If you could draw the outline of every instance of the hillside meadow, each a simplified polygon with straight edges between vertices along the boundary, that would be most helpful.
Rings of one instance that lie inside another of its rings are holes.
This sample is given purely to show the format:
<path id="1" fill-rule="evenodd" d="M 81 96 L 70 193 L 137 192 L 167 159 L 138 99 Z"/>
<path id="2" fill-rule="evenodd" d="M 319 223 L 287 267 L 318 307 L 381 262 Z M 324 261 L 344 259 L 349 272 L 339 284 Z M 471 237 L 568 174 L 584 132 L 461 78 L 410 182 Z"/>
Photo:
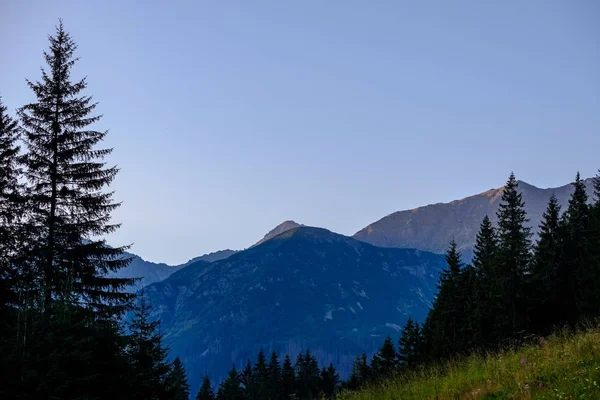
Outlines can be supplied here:
<path id="1" fill-rule="evenodd" d="M 347 392 L 340 395 L 338 400 L 356 400 L 461 399 L 600 399 L 600 328 L 596 327 L 575 333 L 562 332 L 539 340 L 534 344 L 517 349 L 511 349 L 496 354 L 474 355 L 463 359 L 439 364 L 408 373 L 396 375 L 393 379 L 380 383 L 371 385 L 359 392 Z"/>

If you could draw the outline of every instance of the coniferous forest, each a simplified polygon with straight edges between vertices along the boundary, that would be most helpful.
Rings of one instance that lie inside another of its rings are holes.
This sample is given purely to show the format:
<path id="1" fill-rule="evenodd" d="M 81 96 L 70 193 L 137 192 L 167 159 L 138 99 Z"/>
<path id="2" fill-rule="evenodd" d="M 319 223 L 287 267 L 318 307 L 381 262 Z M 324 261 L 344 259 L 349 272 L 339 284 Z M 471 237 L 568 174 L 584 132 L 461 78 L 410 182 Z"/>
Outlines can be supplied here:
<path id="1" fill-rule="evenodd" d="M 600 174 L 594 180 L 595 198 L 588 199 L 583 181 L 577 173 L 568 207 L 563 211 L 553 196 L 548 203 L 537 238 L 533 237 L 515 175 L 511 174 L 505 186 L 495 226 L 487 216 L 481 223 L 472 262 L 465 264 L 455 242 L 450 243 L 446 256 L 447 268 L 440 273 L 436 299 L 424 323 L 409 319 L 398 338 L 387 337 L 375 355 L 364 353 L 355 358 L 351 375 L 343 383 L 333 364 L 321 366 L 310 350 L 301 351 L 296 357 L 260 351 L 255 362 L 233 366 L 223 382 L 213 382 L 205 375 L 198 393 L 191 393 L 182 359 L 170 356 L 143 293 L 131 294 L 125 290 L 134 280 L 109 276 L 130 262 L 123 254 L 129 246 L 110 247 L 104 239 L 120 226 L 111 220 L 111 214 L 118 206 L 109 187 L 119 170 L 105 161 L 112 149 L 101 147 L 106 132 L 94 100 L 86 91 L 87 79 L 73 80 L 70 74 L 77 64 L 76 43 L 60 22 L 50 39 L 41 76 L 26 81 L 37 101 L 22 106 L 13 116 L 0 101 L 0 331 L 1 370 L 0 399 L 187 399 L 191 396 L 199 400 L 267 399 L 271 400 L 334 398 L 341 390 L 357 390 L 368 383 L 383 380 L 401 371 L 478 352 L 494 351 L 566 328 L 571 329 L 600 317 Z"/>
<path id="2" fill-rule="evenodd" d="M 493 226 L 489 217 L 483 219 L 477 236 L 474 257 L 471 263 L 464 265 L 455 243 L 451 242 L 446 254 L 447 268 L 441 272 L 435 301 L 423 325 L 409 318 L 396 345 L 389 336 L 370 362 L 365 354 L 356 358 L 348 387 L 355 390 L 367 383 L 382 380 L 396 372 L 415 370 L 423 366 L 462 357 L 474 353 L 484 353 L 526 344 L 533 339 L 566 329 L 573 330 L 587 326 L 594 326 L 600 314 L 600 287 L 597 283 L 600 276 L 600 173 L 593 179 L 595 199 L 588 199 L 582 179 L 577 173 L 573 186 L 574 190 L 566 210 L 561 210 L 554 196 L 550 197 L 540 228 L 537 240 L 533 241 L 524 205 L 515 176 L 511 174 L 504 188 L 501 204 L 497 215 L 498 225 Z"/>

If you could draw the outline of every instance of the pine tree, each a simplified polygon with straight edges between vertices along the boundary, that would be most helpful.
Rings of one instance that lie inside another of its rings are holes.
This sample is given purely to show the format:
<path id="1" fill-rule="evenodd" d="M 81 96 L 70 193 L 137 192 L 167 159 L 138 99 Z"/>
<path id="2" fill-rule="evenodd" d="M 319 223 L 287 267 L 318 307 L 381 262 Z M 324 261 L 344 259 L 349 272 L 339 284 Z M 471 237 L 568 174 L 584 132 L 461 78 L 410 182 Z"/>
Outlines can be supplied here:
<path id="1" fill-rule="evenodd" d="M 398 366 L 397 354 L 391 337 L 387 335 L 382 346 L 374 356 L 371 364 L 372 366 L 374 376 L 378 379 L 385 379 L 390 377 L 396 370 Z"/>
<path id="2" fill-rule="evenodd" d="M 411 369 L 417 366 L 420 360 L 420 346 L 421 336 L 419 324 L 414 322 L 410 316 L 401 332 L 398 349 L 398 355 L 399 365 L 404 368 Z"/>
<path id="3" fill-rule="evenodd" d="M 22 314 L 22 308 L 19 302 L 19 294 L 17 289 L 26 272 L 22 268 L 18 268 L 21 264 L 18 260 L 20 254 L 24 253 L 25 244 L 21 237 L 23 232 L 21 221 L 23 209 L 22 204 L 21 186 L 19 182 L 21 170 L 18 158 L 20 149 L 17 144 L 18 136 L 18 123 L 10 117 L 0 97 L 0 354 L 2 354 L 0 365 L 2 371 L 6 371 L 6 384 L 0 385 L 0 396 L 3 390 L 9 390 L 8 386 L 16 383 L 18 375 L 14 375 L 18 368 L 14 368 L 18 361 L 17 342 L 21 341 L 15 336 L 18 330 L 16 313 Z"/>
<path id="4" fill-rule="evenodd" d="M 215 400 L 215 397 L 214 392 L 212 388 L 210 378 L 206 374 L 203 379 L 202 384 L 196 396 L 196 400 Z"/>
<path id="5" fill-rule="evenodd" d="M 496 325 L 497 330 L 504 337 L 513 337 L 523 328 L 525 323 L 523 295 L 524 278 L 530 257 L 531 243 L 531 235 L 530 228 L 526 226 L 528 222 L 521 193 L 518 192 L 518 183 L 512 172 L 503 190 L 501 202 L 497 213 L 499 245 L 498 250 L 498 276 L 494 277 L 496 281 L 493 286 L 502 290 L 501 298 L 504 312 L 499 313 Z"/>
<path id="6" fill-rule="evenodd" d="M 17 143 L 19 137 L 17 121 L 13 120 L 8 114 L 7 109 L 3 104 L 0 96 L 0 313 L 3 322 L 8 320 L 7 307 L 14 306 L 17 300 L 15 289 L 17 282 L 17 272 L 15 268 L 16 254 L 19 250 L 21 243 L 17 240 L 18 236 L 20 206 L 21 200 L 21 188 L 19 182 L 21 170 L 18 158 L 20 149 Z M 0 326 L 0 335 L 4 332 L 6 326 Z"/>
<path id="7" fill-rule="evenodd" d="M 336 371 L 332 363 L 331 362 L 328 368 L 323 367 L 321 372 L 320 389 L 321 392 L 326 399 L 334 399 L 339 387 L 340 381 L 339 376 Z"/>
<path id="8" fill-rule="evenodd" d="M 591 208 L 590 212 L 589 237 L 589 262 L 587 274 L 588 283 L 600 281 L 600 169 L 597 174 L 593 179 L 594 194 L 595 202 Z M 588 309 L 589 317 L 596 317 L 600 316 L 600 284 L 593 287 L 587 287 L 592 290 L 587 295 L 591 297 L 588 303 Z"/>
<path id="9" fill-rule="evenodd" d="M 26 217 L 19 221 L 17 258 L 13 265 L 18 267 L 19 279 L 12 287 L 18 289 L 20 297 L 15 351 L 20 355 L 15 366 L 20 376 L 17 381 L 23 398 L 89 398 L 91 392 L 99 398 L 126 397 L 131 399 L 129 380 L 131 369 L 125 361 L 125 339 L 119 329 L 118 319 L 133 297 L 118 290 L 131 283 L 130 279 L 111 279 L 103 277 L 107 271 L 120 269 L 128 260 L 116 260 L 123 250 L 110 248 L 99 237 L 114 231 L 118 226 L 109 224 L 111 211 L 118 206 L 111 201 L 112 194 L 103 191 L 117 173 L 116 168 L 106 168 L 102 160 L 110 151 L 95 148 L 106 134 L 90 130 L 88 126 L 99 120 L 90 114 L 95 106 L 89 97 L 79 95 L 86 85 L 85 79 L 72 84 L 69 74 L 76 61 L 73 57 L 75 45 L 60 23 L 55 37 L 50 37 L 50 50 L 45 54 L 50 72 L 42 71 L 42 82 L 27 82 L 37 98 L 36 102 L 19 109 L 22 138 L 27 151 L 21 159 L 27 184 L 17 212 L 25 211 Z"/>
<path id="10" fill-rule="evenodd" d="M 242 389 L 240 386 L 240 376 L 234 364 L 227 377 L 221 384 L 218 391 L 217 398 L 219 400 L 240 400 L 244 399 L 244 394 Z"/>
<path id="11" fill-rule="evenodd" d="M 167 377 L 167 385 L 169 393 L 169 398 L 172 400 L 189 400 L 190 390 L 185 369 L 181 360 L 177 355 L 172 364 L 170 373 Z"/>
<path id="12" fill-rule="evenodd" d="M 167 352 L 162 343 L 162 337 L 157 331 L 158 321 L 149 321 L 151 308 L 146 301 L 142 291 L 139 305 L 134 309 L 132 321 L 128 323 L 130 334 L 129 345 L 127 349 L 127 355 L 133 371 L 132 382 L 136 390 L 136 398 L 141 400 L 160 399 L 164 398 L 167 394 L 168 379 L 171 368 L 166 359 Z"/>
<path id="13" fill-rule="evenodd" d="M 240 382 L 246 392 L 249 394 L 249 391 L 253 388 L 251 388 L 253 376 L 252 366 L 250 360 L 248 360 L 246 365 L 241 374 L 240 378 Z"/>
<path id="14" fill-rule="evenodd" d="M 529 313 L 531 320 L 531 330 L 540 333 L 549 333 L 554 324 L 562 322 L 557 320 L 555 310 L 560 309 L 561 300 L 556 292 L 556 288 L 561 260 L 561 252 L 562 242 L 560 228 L 560 206 L 555 196 L 552 195 L 545 211 L 542 216 L 542 221 L 539 228 L 539 235 L 538 240 L 534 247 L 534 256 L 531 263 L 530 273 L 528 277 L 528 296 L 530 300 Z"/>
<path id="15" fill-rule="evenodd" d="M 597 283 L 594 279 L 598 278 L 592 258 L 593 250 L 590 241 L 591 237 L 590 226 L 590 208 L 587 203 L 588 199 L 584 182 L 578 172 L 573 184 L 574 190 L 569 201 L 568 207 L 561 221 L 561 228 L 563 232 L 562 251 L 563 261 L 559 267 L 558 294 L 562 300 L 562 318 L 574 325 L 581 317 L 594 315 L 598 311 L 594 300 Z"/>
<path id="16" fill-rule="evenodd" d="M 459 335 L 461 324 L 460 306 L 462 303 L 460 285 L 460 273 L 462 264 L 460 253 L 455 242 L 451 241 L 449 248 L 446 254 L 446 261 L 449 267 L 444 269 L 440 275 L 438 285 L 438 293 L 435 299 L 432 309 L 430 309 L 424 328 L 425 336 L 424 335 L 426 353 L 424 357 L 430 360 L 450 357 L 458 353 L 461 347 Z"/>
<path id="17" fill-rule="evenodd" d="M 485 276 L 489 276 L 495 273 L 494 268 L 498 247 L 497 238 L 496 233 L 492 225 L 490 218 L 486 215 L 481 223 L 479 232 L 477 233 L 476 242 L 474 249 L 474 255 L 472 263 L 478 275 Z"/>
<path id="18" fill-rule="evenodd" d="M 273 350 L 270 361 L 267 368 L 268 378 L 267 388 L 268 392 L 268 399 L 273 400 L 280 400 L 282 397 L 282 373 L 277 353 Z"/>
<path id="19" fill-rule="evenodd" d="M 295 392 L 295 374 L 294 369 L 292 365 L 291 358 L 286 354 L 283 365 L 282 372 L 282 394 L 284 400 L 290 400 Z"/>
<path id="20" fill-rule="evenodd" d="M 476 243 L 474 249 L 474 257 L 472 263 L 475 274 L 475 308 L 472 317 L 474 324 L 478 327 L 475 338 L 477 342 L 477 346 L 486 347 L 493 347 L 497 342 L 497 333 L 495 329 L 495 318 L 496 312 L 500 310 L 501 297 L 500 297 L 502 288 L 498 285 L 499 279 L 497 279 L 498 275 L 497 263 L 498 243 L 496 232 L 492 225 L 490 218 L 485 216 L 480 226 L 480 229 L 476 237 Z"/>
<path id="21" fill-rule="evenodd" d="M 349 380 L 349 385 L 348 385 L 351 390 L 358 390 L 365 384 L 372 380 L 372 371 L 371 367 L 368 363 L 368 358 L 366 352 L 362 352 L 364 353 L 359 357 L 357 356 L 354 361 L 352 367 L 352 371 Z"/>
<path id="22" fill-rule="evenodd" d="M 249 395 L 253 398 L 267 399 L 269 392 L 269 376 L 266 358 L 264 354 L 264 350 L 261 348 L 258 355 L 256 364 L 254 366 L 252 374 L 252 378 L 250 382 L 250 386 L 248 391 Z"/>
<path id="23" fill-rule="evenodd" d="M 296 382 L 296 394 L 301 399 L 310 399 L 317 395 L 318 393 L 320 377 L 320 370 L 316 359 L 308 349 L 304 354 L 300 353 L 298 356 L 295 367 L 297 379 Z"/>
<path id="24" fill-rule="evenodd" d="M 109 222 L 111 212 L 120 205 L 112 201 L 112 192 L 103 192 L 103 188 L 110 184 L 118 172 L 117 167 L 107 167 L 103 159 L 113 150 L 95 148 L 108 134 L 90 129 L 90 125 L 97 123 L 101 117 L 92 115 L 96 105 L 90 96 L 80 95 L 87 85 L 85 78 L 73 83 L 70 72 L 78 59 L 74 57 L 75 42 L 65 30 L 61 20 L 54 36 L 49 37 L 50 49 L 43 54 L 50 70 L 42 70 L 42 82 L 27 82 L 37 98 L 37 102 L 26 105 L 19 110 L 27 152 L 24 158 L 31 197 L 34 206 L 32 219 L 41 238 L 37 246 L 31 249 L 39 258 L 43 276 L 42 298 L 44 310 L 50 308 L 55 300 L 75 302 L 88 308 L 102 318 L 114 318 L 124 312 L 133 295 L 120 291 L 134 282 L 130 279 L 107 278 L 106 273 L 123 268 L 129 260 L 121 258 L 124 248 L 113 248 L 97 237 L 114 232 L 119 226 Z"/>
<path id="25" fill-rule="evenodd" d="M 458 296 L 459 319 L 458 335 L 460 339 L 458 344 L 457 351 L 460 354 L 466 354 L 484 347 L 482 339 L 481 318 L 480 287 L 480 282 L 475 268 L 471 265 L 466 265 L 462 270 L 458 282 L 459 292 Z"/>
<path id="26" fill-rule="evenodd" d="M 462 262 L 461 261 L 461 255 L 458 249 L 456 243 L 453 238 L 450 243 L 450 246 L 446 254 L 446 261 L 449 268 L 446 272 L 449 276 L 456 277 L 460 274 Z"/>
<path id="27" fill-rule="evenodd" d="M 440 295 L 445 296 L 443 304 L 442 312 L 446 328 L 444 330 L 448 336 L 445 338 L 450 341 L 447 352 L 451 354 L 455 353 L 460 346 L 457 346 L 459 340 L 460 322 L 460 311 L 459 306 L 461 303 L 459 284 L 460 274 L 462 266 L 461 254 L 458 250 L 456 242 L 451 240 L 449 248 L 446 254 L 446 261 L 449 269 L 444 271 L 445 277 L 442 277 L 442 285 L 446 286 L 440 289 Z M 442 292 L 444 288 L 445 293 Z"/>

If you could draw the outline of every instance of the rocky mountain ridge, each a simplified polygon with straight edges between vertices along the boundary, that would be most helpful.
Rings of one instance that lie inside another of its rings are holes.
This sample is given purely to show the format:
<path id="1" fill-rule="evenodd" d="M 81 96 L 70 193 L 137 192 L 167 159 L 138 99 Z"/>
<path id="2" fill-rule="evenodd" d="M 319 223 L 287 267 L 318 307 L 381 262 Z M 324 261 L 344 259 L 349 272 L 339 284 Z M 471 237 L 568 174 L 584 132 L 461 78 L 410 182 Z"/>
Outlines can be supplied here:
<path id="1" fill-rule="evenodd" d="M 386 216 L 355 233 L 353 238 L 381 247 L 391 247 L 400 248 L 405 247 L 416 248 L 437 253 L 445 252 L 452 238 L 457 242 L 459 249 L 469 258 L 475 243 L 475 238 L 482 220 L 486 214 L 496 224 L 496 213 L 502 196 L 503 186 L 448 203 L 439 203 L 413 209 L 395 212 Z M 552 194 L 556 196 L 564 211 L 567 207 L 569 198 L 573 190 L 570 184 L 555 188 L 540 189 L 525 182 L 519 181 L 519 190 L 522 194 L 532 231 L 536 234 L 543 213 Z M 586 179 L 585 182 L 590 201 L 593 197 L 592 179 Z"/>

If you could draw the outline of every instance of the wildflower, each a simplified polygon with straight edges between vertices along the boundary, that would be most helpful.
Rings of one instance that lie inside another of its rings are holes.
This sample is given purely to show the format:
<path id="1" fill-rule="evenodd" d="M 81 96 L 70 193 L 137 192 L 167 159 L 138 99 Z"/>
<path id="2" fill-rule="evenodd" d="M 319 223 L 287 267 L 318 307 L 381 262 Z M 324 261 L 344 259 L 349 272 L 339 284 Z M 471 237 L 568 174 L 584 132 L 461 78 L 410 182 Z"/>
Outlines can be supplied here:
<path id="1" fill-rule="evenodd" d="M 521 360 L 521 364 L 523 365 L 526 365 L 527 361 L 526 358 L 524 358 Z"/>

